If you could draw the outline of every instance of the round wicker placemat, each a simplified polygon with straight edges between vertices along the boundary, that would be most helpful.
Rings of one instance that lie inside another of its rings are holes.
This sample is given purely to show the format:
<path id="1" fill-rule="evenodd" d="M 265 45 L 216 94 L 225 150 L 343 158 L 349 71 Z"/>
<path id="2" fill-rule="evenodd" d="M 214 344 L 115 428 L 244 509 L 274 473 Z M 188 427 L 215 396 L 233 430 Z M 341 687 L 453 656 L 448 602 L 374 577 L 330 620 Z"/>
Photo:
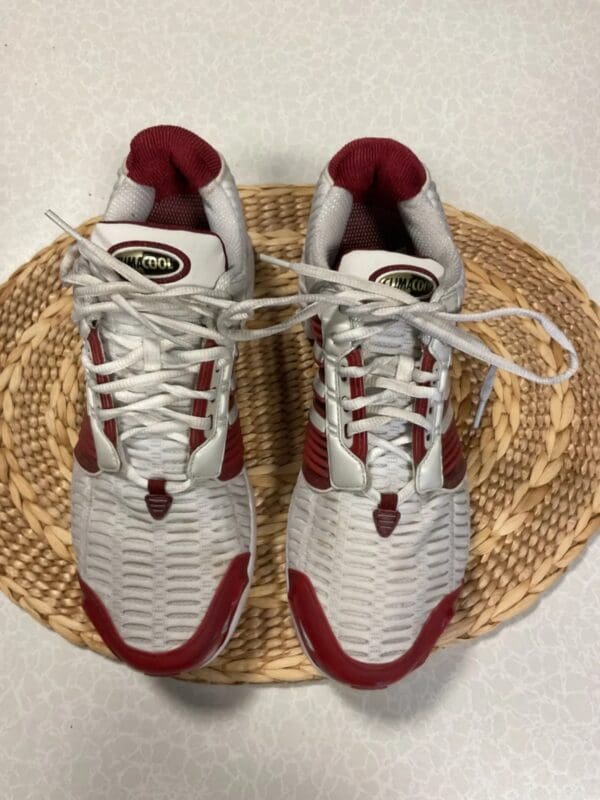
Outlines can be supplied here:
<path id="1" fill-rule="evenodd" d="M 467 266 L 468 287 L 465 308 L 472 311 L 496 306 L 519 305 L 543 311 L 564 328 L 578 349 L 583 367 L 569 383 L 543 389 L 499 372 L 480 431 L 469 430 L 485 366 L 455 355 L 453 394 L 458 425 L 468 456 L 473 528 L 470 562 L 455 616 L 441 643 L 479 636 L 531 606 L 580 553 L 600 522 L 600 401 L 596 387 L 600 366 L 600 316 L 598 308 L 559 263 L 511 234 L 469 214 L 447 207 L 450 224 Z M 58 263 L 70 240 L 63 236 L 18 270 L 0 290 L 0 589 L 37 619 L 72 642 L 109 655 L 81 608 L 69 527 L 69 485 L 72 456 L 82 410 L 82 374 L 79 364 L 80 339 L 70 320 L 71 300 L 58 281 Z M 258 504 L 258 560 L 248 606 L 229 648 L 213 665 L 182 677 L 192 680 L 224 683 L 245 682 L 300 681 L 318 676 L 298 647 L 285 600 L 284 563 L 286 510 L 299 466 L 312 377 L 312 354 L 299 328 L 279 337 L 243 345 L 238 366 L 238 396 L 248 465 Z M 260 186 L 241 188 L 249 228 L 256 250 L 294 260 L 300 257 L 312 191 L 311 186 Z M 562 354 L 535 323 L 507 321 L 475 326 L 491 347 L 538 369 L 545 363 L 551 373 L 561 368 Z M 295 285 L 291 274 L 258 265 L 256 295 L 289 293 Z M 263 315 L 260 325 L 275 321 L 273 316 Z M 89 233 L 93 220 L 80 228 Z"/>

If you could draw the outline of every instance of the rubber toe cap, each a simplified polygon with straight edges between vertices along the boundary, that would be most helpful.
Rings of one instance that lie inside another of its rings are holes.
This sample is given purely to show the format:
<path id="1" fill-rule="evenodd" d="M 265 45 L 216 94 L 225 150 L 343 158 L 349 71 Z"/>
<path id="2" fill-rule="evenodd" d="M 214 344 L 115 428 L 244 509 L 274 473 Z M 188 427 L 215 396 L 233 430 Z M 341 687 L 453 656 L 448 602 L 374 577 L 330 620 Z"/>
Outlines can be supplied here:
<path id="1" fill-rule="evenodd" d="M 345 652 L 334 634 L 320 603 L 313 585 L 308 577 L 300 571 L 290 569 L 288 573 L 289 599 L 296 626 L 306 652 L 317 667 L 334 679 L 357 688 L 366 689 L 384 688 L 398 681 L 424 662 L 452 617 L 454 604 L 460 592 L 461 587 L 446 595 L 430 613 L 414 643 L 403 655 L 392 661 L 384 663 L 367 663 L 356 659 Z"/>
<path id="2" fill-rule="evenodd" d="M 245 553 L 237 556 L 231 561 L 219 584 L 204 616 L 196 631 L 187 641 L 173 649 L 161 652 L 151 652 L 133 647 L 124 641 L 113 622 L 104 604 L 96 592 L 79 577 L 83 598 L 83 608 L 99 634 L 115 656 L 137 670 L 156 676 L 170 676 L 205 665 L 213 659 L 229 636 L 240 603 L 249 582 L 248 569 L 251 554 Z"/>

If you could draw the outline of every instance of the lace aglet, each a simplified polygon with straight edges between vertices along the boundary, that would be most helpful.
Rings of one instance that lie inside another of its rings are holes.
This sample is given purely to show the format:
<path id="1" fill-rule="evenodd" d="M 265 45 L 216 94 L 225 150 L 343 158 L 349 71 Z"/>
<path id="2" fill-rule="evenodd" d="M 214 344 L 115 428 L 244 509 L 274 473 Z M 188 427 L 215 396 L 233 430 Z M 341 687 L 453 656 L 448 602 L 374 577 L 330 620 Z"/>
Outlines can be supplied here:
<path id="1" fill-rule="evenodd" d="M 480 391 L 479 403 L 475 415 L 472 426 L 473 430 L 479 428 L 484 412 L 492 390 L 497 370 L 496 366 L 491 366 L 485 378 Z"/>
<path id="2" fill-rule="evenodd" d="M 261 253 L 259 255 L 259 259 L 261 262 L 281 267 L 288 268 L 290 267 L 291 262 Z"/>
<path id="3" fill-rule="evenodd" d="M 52 222 L 72 237 L 79 241 L 84 238 L 77 230 L 70 225 L 51 209 L 45 210 L 45 216 Z"/>

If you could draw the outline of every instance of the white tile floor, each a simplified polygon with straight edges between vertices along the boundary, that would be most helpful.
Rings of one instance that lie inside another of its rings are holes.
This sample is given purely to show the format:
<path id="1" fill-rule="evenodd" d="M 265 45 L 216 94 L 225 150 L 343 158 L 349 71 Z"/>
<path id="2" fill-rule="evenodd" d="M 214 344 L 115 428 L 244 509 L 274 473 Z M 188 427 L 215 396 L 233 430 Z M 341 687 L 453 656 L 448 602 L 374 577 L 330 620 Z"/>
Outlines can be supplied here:
<path id="1" fill-rule="evenodd" d="M 358 134 L 391 135 L 412 145 L 429 165 L 444 198 L 506 227 L 560 258 L 596 297 L 600 297 L 600 151 L 597 140 L 600 123 L 600 5 L 593 0 L 400 2 L 396 0 L 316 2 L 252 1 L 144 3 L 24 0 L 0 6 L 0 218 L 2 222 L 1 279 L 56 234 L 42 213 L 49 205 L 74 222 L 101 210 L 131 134 L 148 123 L 175 122 L 193 128 L 224 152 L 240 182 L 311 181 L 338 146 Z M 55 800 L 235 798 L 240 800 L 394 798 L 417 800 L 598 800 L 600 796 L 600 583 L 600 542 L 595 541 L 575 568 L 527 615 L 474 644 L 436 653 L 420 671 L 384 693 L 362 694 L 327 684 L 286 688 L 217 688 L 153 680 L 69 646 L 0 597 L 0 797 L 4 800 Z"/>

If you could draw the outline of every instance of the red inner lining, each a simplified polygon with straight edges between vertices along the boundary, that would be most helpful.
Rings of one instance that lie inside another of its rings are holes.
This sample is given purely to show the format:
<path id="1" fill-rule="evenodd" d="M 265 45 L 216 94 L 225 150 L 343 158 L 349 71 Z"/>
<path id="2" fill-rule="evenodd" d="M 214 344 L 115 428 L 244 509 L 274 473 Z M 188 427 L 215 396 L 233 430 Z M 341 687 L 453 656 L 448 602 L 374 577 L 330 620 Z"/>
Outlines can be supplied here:
<path id="1" fill-rule="evenodd" d="M 201 196 L 197 193 L 193 194 L 166 197 L 155 203 L 148 217 L 148 222 L 161 226 L 171 225 L 180 227 L 187 230 L 209 231 L 210 229 Z"/>
<path id="2" fill-rule="evenodd" d="M 414 248 L 397 209 L 398 202 L 413 198 L 422 188 L 426 179 L 425 168 L 416 155 L 405 146 L 391 139 L 379 138 L 364 138 L 350 142 L 335 155 L 329 165 L 329 172 L 335 184 L 350 191 L 353 197 L 353 207 L 337 254 L 336 267 L 344 254 L 355 249 L 381 249 L 408 254 L 414 254 Z"/>
<path id="3" fill-rule="evenodd" d="M 382 203 L 374 190 L 366 202 L 354 202 L 345 230 L 340 243 L 334 263 L 334 268 L 338 269 L 342 257 L 353 250 L 362 249 L 384 250 L 409 255 L 417 255 L 411 240 L 395 205 Z"/>
<path id="4" fill-rule="evenodd" d="M 198 193 L 198 189 L 215 179 L 221 170 L 221 158 L 213 147 L 190 131 L 180 127 L 164 125 L 149 128 L 140 132 L 132 139 L 126 163 L 129 178 L 143 185 L 155 188 L 155 204 L 148 218 L 150 223 L 178 225 L 191 230 L 208 230 L 209 226 L 202 200 Z"/>

